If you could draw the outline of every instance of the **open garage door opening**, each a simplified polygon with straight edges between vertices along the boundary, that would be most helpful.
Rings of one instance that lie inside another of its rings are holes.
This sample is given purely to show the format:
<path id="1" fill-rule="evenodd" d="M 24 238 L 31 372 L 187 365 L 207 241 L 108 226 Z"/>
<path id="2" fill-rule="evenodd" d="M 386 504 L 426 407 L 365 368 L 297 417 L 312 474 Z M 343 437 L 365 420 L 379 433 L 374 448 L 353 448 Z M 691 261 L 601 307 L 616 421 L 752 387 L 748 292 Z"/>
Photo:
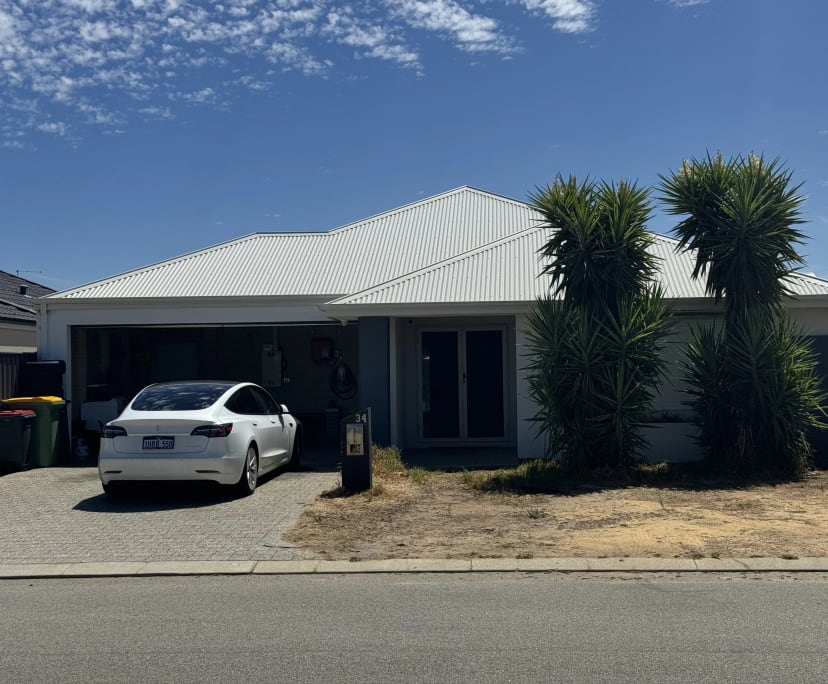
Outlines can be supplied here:
<path id="1" fill-rule="evenodd" d="M 94 453 L 96 435 L 140 389 L 151 383 L 174 380 L 234 380 L 254 382 L 266 388 L 279 403 L 286 404 L 305 426 L 306 439 L 324 442 L 336 441 L 339 416 L 354 412 L 359 406 L 357 356 L 358 334 L 357 325 L 316 324 L 312 325 L 289 325 L 153 327 L 72 327 L 72 406 L 73 434 L 86 436 Z"/>

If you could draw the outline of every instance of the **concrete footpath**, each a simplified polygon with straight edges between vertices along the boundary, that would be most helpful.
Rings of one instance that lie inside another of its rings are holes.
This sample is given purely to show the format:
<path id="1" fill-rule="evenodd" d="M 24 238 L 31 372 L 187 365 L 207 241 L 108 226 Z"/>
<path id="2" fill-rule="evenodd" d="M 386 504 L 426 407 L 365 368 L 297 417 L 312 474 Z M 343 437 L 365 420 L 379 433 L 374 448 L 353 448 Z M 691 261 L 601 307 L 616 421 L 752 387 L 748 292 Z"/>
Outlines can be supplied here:
<path id="1" fill-rule="evenodd" d="M 530 559 L 477 558 L 469 560 L 453 559 L 400 559 L 352 561 L 301 560 L 293 561 L 254 560 L 246 561 L 177 561 L 40 563 L 0 564 L 0 579 L 18 579 L 149 576 L 342 574 L 399 573 L 469 573 L 494 572 L 571 573 L 622 573 L 707 572 L 724 573 L 807 572 L 828 573 L 828 558 L 799 558 L 793 559 L 771 558 L 723 559 L 708 558 L 692 559 L 640 558 L 536 558 Z"/>

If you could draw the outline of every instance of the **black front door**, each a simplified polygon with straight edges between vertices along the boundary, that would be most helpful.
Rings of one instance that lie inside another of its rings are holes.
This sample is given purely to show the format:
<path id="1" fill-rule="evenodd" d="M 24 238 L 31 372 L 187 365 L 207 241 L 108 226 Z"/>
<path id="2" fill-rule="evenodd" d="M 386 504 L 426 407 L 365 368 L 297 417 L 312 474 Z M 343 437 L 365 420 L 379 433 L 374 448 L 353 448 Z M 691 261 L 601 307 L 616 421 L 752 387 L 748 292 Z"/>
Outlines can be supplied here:
<path id="1" fill-rule="evenodd" d="M 448 330 L 422 331 L 420 339 L 421 357 L 421 386 L 422 398 L 421 431 L 423 439 L 497 439 L 505 437 L 504 412 L 504 331 L 496 329 L 471 329 L 467 330 Z"/>

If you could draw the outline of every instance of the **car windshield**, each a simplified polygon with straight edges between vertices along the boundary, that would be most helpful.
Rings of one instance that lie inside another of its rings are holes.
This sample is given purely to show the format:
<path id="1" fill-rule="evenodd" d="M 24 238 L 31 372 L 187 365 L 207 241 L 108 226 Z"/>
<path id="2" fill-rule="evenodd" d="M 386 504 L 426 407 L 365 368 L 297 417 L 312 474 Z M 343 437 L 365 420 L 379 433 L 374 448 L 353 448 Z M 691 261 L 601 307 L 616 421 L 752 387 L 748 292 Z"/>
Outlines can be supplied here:
<path id="1" fill-rule="evenodd" d="M 132 409 L 142 411 L 176 411 L 199 410 L 205 409 L 213 405 L 232 385 L 227 383 L 201 382 L 199 383 L 169 383 L 153 385 L 142 390 L 132 403 Z"/>

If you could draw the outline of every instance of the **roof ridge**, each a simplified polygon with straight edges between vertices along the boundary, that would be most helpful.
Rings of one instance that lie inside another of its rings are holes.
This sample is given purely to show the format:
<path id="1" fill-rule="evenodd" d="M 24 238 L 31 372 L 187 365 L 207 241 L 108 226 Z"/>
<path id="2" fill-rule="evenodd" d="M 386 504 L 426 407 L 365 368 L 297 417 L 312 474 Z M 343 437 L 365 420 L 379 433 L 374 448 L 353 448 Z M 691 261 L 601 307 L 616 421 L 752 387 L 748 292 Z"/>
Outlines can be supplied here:
<path id="1" fill-rule="evenodd" d="M 477 194 L 531 208 L 530 205 L 502 195 L 468 185 L 462 185 L 455 188 L 413 201 L 394 208 L 375 213 L 369 216 L 337 227 L 325 232 L 325 234 L 336 234 L 352 230 L 364 224 L 418 207 L 468 190 Z"/>

